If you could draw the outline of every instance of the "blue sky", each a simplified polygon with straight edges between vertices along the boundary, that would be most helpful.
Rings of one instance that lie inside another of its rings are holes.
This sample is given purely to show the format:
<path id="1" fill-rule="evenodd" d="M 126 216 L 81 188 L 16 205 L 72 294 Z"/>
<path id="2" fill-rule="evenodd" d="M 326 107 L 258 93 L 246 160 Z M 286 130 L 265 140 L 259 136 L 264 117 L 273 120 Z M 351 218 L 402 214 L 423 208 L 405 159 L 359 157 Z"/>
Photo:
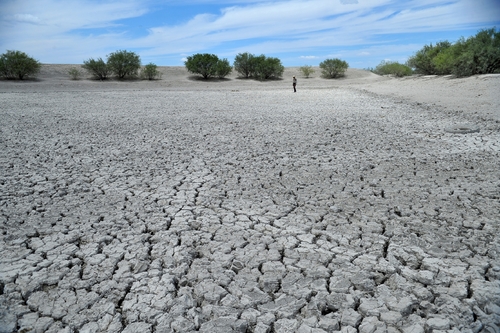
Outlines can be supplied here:
<path id="1" fill-rule="evenodd" d="M 150 62 L 164 66 L 183 66 L 185 57 L 197 53 L 213 53 L 232 62 L 238 53 L 246 52 L 280 58 L 284 66 L 318 65 L 324 59 L 339 58 L 348 62 L 351 68 L 373 68 L 383 60 L 404 62 L 424 45 L 444 40 L 454 42 L 461 37 L 473 36 L 481 29 L 496 27 L 500 30 L 500 0 L 291 0 L 283 1 L 261 0 L 10 0 L 0 0 L 0 53 L 10 50 L 21 50 L 43 63 L 62 64 L 80 64 L 90 58 L 105 58 L 109 53 L 119 50 L 133 51 L 140 55 L 143 65 Z"/>

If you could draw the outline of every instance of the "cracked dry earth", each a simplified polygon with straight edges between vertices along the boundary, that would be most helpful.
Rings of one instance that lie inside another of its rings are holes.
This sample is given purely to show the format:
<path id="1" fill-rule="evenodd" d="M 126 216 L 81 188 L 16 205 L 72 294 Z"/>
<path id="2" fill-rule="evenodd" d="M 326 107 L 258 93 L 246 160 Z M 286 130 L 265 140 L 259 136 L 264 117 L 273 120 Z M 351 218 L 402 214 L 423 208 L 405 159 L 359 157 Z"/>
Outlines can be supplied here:
<path id="1" fill-rule="evenodd" d="M 1 95 L 0 300 L 0 332 L 315 332 L 405 332 L 500 332 L 499 196 L 500 125 L 492 120 L 347 89 L 318 89 L 291 94 L 288 89 L 244 91 L 80 91 L 5 93 Z M 465 134 L 446 133 L 443 129 L 464 122 L 477 124 L 481 132 Z"/>

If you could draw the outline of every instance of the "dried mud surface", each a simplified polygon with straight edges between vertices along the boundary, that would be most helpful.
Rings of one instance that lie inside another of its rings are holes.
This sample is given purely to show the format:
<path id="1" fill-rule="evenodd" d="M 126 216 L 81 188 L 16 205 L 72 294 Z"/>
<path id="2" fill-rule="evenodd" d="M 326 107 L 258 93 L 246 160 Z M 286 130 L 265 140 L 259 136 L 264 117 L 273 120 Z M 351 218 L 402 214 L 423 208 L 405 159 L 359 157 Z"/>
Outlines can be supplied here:
<path id="1" fill-rule="evenodd" d="M 39 79 L 23 82 L 0 81 L 0 332 L 364 332 L 500 332 L 500 249 L 499 228 L 500 196 L 500 122 L 497 96 L 499 76 L 481 76 L 465 79 L 430 77 L 400 79 L 381 77 L 359 70 L 349 70 L 346 78 L 336 81 L 299 77 L 298 93 L 292 93 L 291 78 L 299 69 L 288 68 L 282 80 L 262 82 L 237 78 L 234 74 L 225 80 L 201 81 L 178 67 L 163 68 L 162 81 L 70 81 L 65 73 L 69 65 L 45 65 Z M 447 132 L 448 128 L 478 127 L 479 131 L 464 134 Z"/>

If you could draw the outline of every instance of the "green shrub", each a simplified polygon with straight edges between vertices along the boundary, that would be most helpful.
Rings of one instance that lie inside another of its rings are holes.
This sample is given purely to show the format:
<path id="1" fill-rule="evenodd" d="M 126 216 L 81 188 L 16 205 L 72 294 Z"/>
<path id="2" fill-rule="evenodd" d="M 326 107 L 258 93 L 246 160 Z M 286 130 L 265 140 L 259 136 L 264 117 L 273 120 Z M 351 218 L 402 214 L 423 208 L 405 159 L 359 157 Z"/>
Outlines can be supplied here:
<path id="1" fill-rule="evenodd" d="M 141 72 L 141 75 L 144 79 L 153 80 L 157 78 L 161 78 L 161 72 L 157 70 L 157 65 L 152 63 L 148 63 L 150 64 L 145 65 Z"/>
<path id="2" fill-rule="evenodd" d="M 202 75 L 204 79 L 208 79 L 213 77 L 223 78 L 232 72 L 232 67 L 227 59 L 219 59 L 216 55 L 212 54 L 204 53 L 206 54 L 196 54 L 192 56 L 188 56 L 185 62 L 185 66 L 190 73 Z"/>
<path id="3" fill-rule="evenodd" d="M 493 29 L 481 30 L 473 37 L 471 37 L 466 40 L 462 38 L 455 44 L 457 49 L 455 56 L 452 73 L 459 77 L 474 75 L 479 74 L 496 73 L 500 72 L 500 31 L 496 31 L 496 28 L 491 28 Z"/>
<path id="4" fill-rule="evenodd" d="M 455 65 L 458 54 L 456 52 L 456 47 L 453 45 L 448 48 L 438 53 L 431 61 L 434 71 L 435 75 L 447 75 L 452 73 Z"/>
<path id="5" fill-rule="evenodd" d="M 219 78 L 223 78 L 228 75 L 232 72 L 232 67 L 227 59 L 220 59 L 217 61 L 216 68 L 216 76 Z"/>
<path id="6" fill-rule="evenodd" d="M 239 73 L 246 78 L 250 77 L 254 71 L 253 66 L 252 68 L 253 63 L 252 59 L 254 58 L 254 55 L 250 54 L 246 52 L 247 53 L 241 53 L 236 56 L 233 65 L 235 70 Z"/>
<path id="7" fill-rule="evenodd" d="M 411 68 L 405 65 L 399 63 L 397 62 L 383 61 L 371 72 L 373 72 L 379 75 L 393 75 L 397 77 L 409 76 L 413 73 Z"/>
<path id="8" fill-rule="evenodd" d="M 462 37 L 453 45 L 447 41 L 440 42 L 435 45 L 426 45 L 408 60 L 407 65 L 415 69 L 415 73 L 430 75 L 438 75 L 453 74 L 459 77 L 478 74 L 495 73 L 500 72 L 500 32 L 493 28 L 492 29 L 480 30 L 476 35 L 466 39 Z"/>
<path id="9" fill-rule="evenodd" d="M 205 80 L 216 75 L 217 73 L 217 65 L 219 60 L 216 55 L 212 54 L 204 53 L 206 54 L 197 54 L 190 56 L 188 56 L 186 62 L 185 60 L 185 65 L 187 69 L 190 73 L 202 75 Z"/>
<path id="10" fill-rule="evenodd" d="M 68 70 L 68 74 L 72 80 L 79 80 L 82 75 L 81 71 L 75 67 L 73 67 Z"/>
<path id="11" fill-rule="evenodd" d="M 125 50 L 120 50 L 110 54 L 107 59 L 107 64 L 110 71 L 116 75 L 121 79 L 125 78 L 127 76 L 136 76 L 141 66 L 141 61 L 139 56 L 133 52 L 129 52 Z"/>
<path id="12" fill-rule="evenodd" d="M 22 80 L 26 77 L 35 76 L 39 73 L 41 68 L 41 64 L 36 60 L 30 57 L 26 53 L 19 51 L 8 51 L 0 56 L 0 75 L 8 79 L 18 79 Z"/>
<path id="13" fill-rule="evenodd" d="M 445 66 L 436 67 L 436 64 L 434 60 L 439 54 L 444 52 L 451 47 L 451 43 L 447 41 L 442 41 L 433 46 L 432 44 L 426 45 L 420 50 L 415 53 L 415 55 L 411 56 L 407 62 L 407 65 L 412 68 L 414 68 L 415 73 L 419 74 L 430 75 L 436 75 L 451 74 L 440 70 L 445 68 Z"/>
<path id="14" fill-rule="evenodd" d="M 256 56 L 252 54 L 246 53 L 239 53 L 235 58 L 234 63 L 234 67 L 236 71 L 246 78 L 251 77 L 261 80 L 270 79 L 276 79 L 282 77 L 284 71 L 284 67 L 281 63 L 280 59 L 272 57 L 267 57 L 264 55 Z"/>
<path id="15" fill-rule="evenodd" d="M 264 54 L 259 56 L 254 56 L 251 61 L 252 71 L 251 75 L 255 78 L 260 80 L 271 79 L 276 79 L 281 77 L 284 71 L 284 67 L 281 63 L 280 59 L 273 57 L 266 57 Z"/>
<path id="16" fill-rule="evenodd" d="M 92 58 L 91 58 L 87 60 L 86 60 L 82 66 L 85 70 L 86 70 L 94 77 L 98 79 L 103 80 L 107 79 L 108 75 L 109 75 L 110 71 L 107 65 L 102 59 L 103 58 L 99 58 L 96 60 Z"/>
<path id="17" fill-rule="evenodd" d="M 333 59 L 328 59 L 320 63 L 319 66 L 322 70 L 322 75 L 327 78 L 335 78 L 343 76 L 348 67 L 348 63 L 345 61 L 344 61 L 337 58 Z"/>
<path id="18" fill-rule="evenodd" d="M 310 65 L 306 65 L 301 67 L 300 66 L 300 70 L 307 79 L 311 74 L 315 72 L 315 70 Z"/>

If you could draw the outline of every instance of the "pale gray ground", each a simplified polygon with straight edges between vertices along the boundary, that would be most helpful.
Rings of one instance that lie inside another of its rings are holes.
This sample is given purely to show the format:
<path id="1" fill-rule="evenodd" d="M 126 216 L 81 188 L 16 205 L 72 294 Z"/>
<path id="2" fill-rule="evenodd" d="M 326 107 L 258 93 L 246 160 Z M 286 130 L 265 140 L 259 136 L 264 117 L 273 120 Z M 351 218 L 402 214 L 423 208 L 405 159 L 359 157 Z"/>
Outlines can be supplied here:
<path id="1" fill-rule="evenodd" d="M 161 82 L 102 83 L 85 80 L 59 84 L 0 82 L 0 101 L 0 332 L 361 332 L 500 332 L 500 247 L 499 236 L 500 186 L 500 123 L 486 111 L 476 114 L 404 99 L 402 95 L 386 97 L 368 92 L 370 87 L 299 79 L 298 94 L 291 93 L 291 80 L 263 83 L 232 78 L 222 82 L 179 81 L 178 86 L 166 76 Z M 445 132 L 446 127 L 467 123 L 479 127 L 478 133 L 456 134 Z"/>

